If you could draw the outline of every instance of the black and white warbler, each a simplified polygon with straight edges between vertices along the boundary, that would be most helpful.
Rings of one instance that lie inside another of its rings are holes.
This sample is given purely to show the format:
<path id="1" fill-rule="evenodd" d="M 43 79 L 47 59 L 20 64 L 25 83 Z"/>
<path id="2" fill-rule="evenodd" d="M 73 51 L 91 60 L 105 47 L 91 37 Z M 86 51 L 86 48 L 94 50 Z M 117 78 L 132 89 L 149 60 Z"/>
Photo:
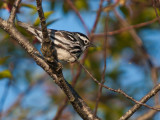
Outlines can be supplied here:
<path id="1" fill-rule="evenodd" d="M 89 40 L 87 36 L 81 33 L 77 32 L 72 32 L 60 30 L 48 29 L 47 28 L 49 36 L 53 43 L 55 49 L 57 53 L 57 57 L 59 61 L 60 60 L 68 62 L 75 62 L 82 54 L 88 47 L 92 47 L 94 46 Z M 42 43 L 42 38 L 43 38 L 41 30 L 38 28 L 36 28 L 28 24 L 18 21 L 18 25 L 24 28 L 31 33 Z"/>

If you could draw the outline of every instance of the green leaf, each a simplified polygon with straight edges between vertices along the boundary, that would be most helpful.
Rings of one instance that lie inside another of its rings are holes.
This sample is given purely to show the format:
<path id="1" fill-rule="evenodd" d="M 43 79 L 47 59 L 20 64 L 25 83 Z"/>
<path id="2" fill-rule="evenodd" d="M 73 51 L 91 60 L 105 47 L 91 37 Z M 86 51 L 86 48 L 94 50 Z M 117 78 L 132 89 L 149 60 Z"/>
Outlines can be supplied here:
<path id="1" fill-rule="evenodd" d="M 47 19 L 53 12 L 54 11 L 49 11 L 44 13 L 44 17 Z M 40 21 L 39 17 L 35 20 L 34 25 L 37 26 L 40 24 Z"/>
<path id="2" fill-rule="evenodd" d="M 10 56 L 5 56 L 7 57 L 0 58 L 0 65 L 4 64 L 6 61 Z"/>
<path id="3" fill-rule="evenodd" d="M 36 10 L 37 9 L 36 6 L 29 4 L 22 3 L 21 5 L 24 7 L 30 8 Z"/>
<path id="4" fill-rule="evenodd" d="M 5 78 L 12 78 L 12 75 L 10 71 L 8 70 L 3 70 L 5 71 L 1 71 L 0 74 L 0 79 Z"/>

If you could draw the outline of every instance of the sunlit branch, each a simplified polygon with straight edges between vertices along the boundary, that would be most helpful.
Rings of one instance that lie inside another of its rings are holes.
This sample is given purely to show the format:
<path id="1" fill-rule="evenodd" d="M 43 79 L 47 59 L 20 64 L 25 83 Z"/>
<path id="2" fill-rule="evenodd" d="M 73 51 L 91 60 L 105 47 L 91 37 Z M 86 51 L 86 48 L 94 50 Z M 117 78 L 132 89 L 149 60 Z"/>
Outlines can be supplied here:
<path id="1" fill-rule="evenodd" d="M 144 103 L 146 102 L 152 97 L 156 94 L 157 94 L 158 91 L 160 91 L 160 84 L 159 84 L 153 88 L 149 93 L 142 98 L 139 102 Z M 121 120 L 126 120 L 138 110 L 142 105 L 140 104 L 135 104 L 132 108 L 127 111 L 120 119 Z"/>
<path id="2" fill-rule="evenodd" d="M 60 105 L 56 114 L 54 118 L 52 119 L 55 120 L 59 120 L 61 116 L 63 111 L 66 107 L 68 103 L 68 98 L 65 98 L 64 103 L 63 101 L 62 105 Z M 74 87 L 75 86 L 80 75 L 82 69 L 81 64 L 78 68 L 76 75 L 73 77 L 72 82 L 72 86 Z"/>
<path id="3" fill-rule="evenodd" d="M 14 23 L 15 18 L 17 10 L 18 10 L 18 7 L 21 2 L 21 0 L 15 0 L 15 2 L 13 6 L 12 5 L 12 9 L 8 20 L 10 23 Z"/>

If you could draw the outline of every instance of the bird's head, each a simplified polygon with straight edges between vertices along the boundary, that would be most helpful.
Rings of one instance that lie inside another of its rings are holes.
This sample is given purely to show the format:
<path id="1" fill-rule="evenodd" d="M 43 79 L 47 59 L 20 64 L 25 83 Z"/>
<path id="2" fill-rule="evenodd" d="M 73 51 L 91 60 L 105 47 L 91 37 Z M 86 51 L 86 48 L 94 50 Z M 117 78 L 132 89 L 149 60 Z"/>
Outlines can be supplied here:
<path id="1" fill-rule="evenodd" d="M 84 50 L 89 47 L 96 47 L 89 39 L 86 35 L 82 33 L 76 32 L 76 35 L 81 45 L 83 46 Z"/>

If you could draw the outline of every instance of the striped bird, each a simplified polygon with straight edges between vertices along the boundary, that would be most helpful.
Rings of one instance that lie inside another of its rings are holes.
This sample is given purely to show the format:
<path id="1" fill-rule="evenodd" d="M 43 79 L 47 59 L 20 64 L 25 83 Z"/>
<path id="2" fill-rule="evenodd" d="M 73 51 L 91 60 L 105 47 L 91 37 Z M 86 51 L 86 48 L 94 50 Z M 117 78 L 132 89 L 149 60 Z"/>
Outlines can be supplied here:
<path id="1" fill-rule="evenodd" d="M 58 60 L 69 62 L 75 62 L 82 54 L 88 47 L 94 46 L 89 40 L 87 36 L 81 33 L 77 32 L 73 32 L 65 31 L 61 30 L 47 29 L 48 30 L 48 34 L 50 38 L 50 39 L 53 43 L 55 49 L 57 53 L 56 52 Z M 17 21 L 18 25 L 24 28 L 31 33 L 42 43 L 43 38 L 42 33 L 40 28 L 36 28 L 28 24 Z"/>

